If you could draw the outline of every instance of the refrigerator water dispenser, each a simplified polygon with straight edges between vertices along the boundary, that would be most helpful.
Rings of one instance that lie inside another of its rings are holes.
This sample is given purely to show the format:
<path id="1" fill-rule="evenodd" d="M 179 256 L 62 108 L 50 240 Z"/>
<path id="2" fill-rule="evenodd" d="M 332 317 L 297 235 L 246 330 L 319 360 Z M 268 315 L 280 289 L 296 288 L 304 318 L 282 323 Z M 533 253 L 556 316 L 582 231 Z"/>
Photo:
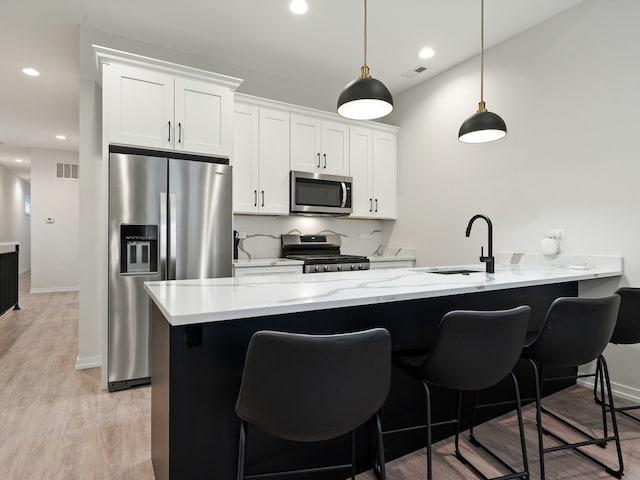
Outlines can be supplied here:
<path id="1" fill-rule="evenodd" d="M 121 225 L 120 229 L 121 249 L 121 274 L 145 274 L 158 273 L 157 261 L 158 225 Z"/>

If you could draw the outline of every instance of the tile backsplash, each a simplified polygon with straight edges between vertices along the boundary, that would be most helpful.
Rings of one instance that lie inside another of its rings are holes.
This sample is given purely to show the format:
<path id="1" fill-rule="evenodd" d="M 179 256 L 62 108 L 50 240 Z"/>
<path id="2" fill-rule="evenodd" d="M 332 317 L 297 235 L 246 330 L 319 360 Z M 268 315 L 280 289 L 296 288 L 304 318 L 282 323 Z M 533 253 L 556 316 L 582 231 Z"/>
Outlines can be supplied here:
<path id="1" fill-rule="evenodd" d="M 341 253 L 366 256 L 381 255 L 385 252 L 392 229 L 395 222 L 391 221 L 371 220 L 359 220 L 343 218 L 294 216 L 282 217 L 271 217 L 234 215 L 234 229 L 247 235 L 241 239 L 238 248 L 238 259 L 276 258 L 280 257 L 280 235 L 289 233 L 306 234 L 339 234 L 342 242 Z"/>

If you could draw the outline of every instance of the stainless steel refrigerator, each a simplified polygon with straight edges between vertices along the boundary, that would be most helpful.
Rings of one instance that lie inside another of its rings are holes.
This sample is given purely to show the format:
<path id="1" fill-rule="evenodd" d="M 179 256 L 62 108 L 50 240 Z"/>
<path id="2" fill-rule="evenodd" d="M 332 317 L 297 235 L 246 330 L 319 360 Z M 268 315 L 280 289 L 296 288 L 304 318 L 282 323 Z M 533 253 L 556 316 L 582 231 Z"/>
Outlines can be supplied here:
<path id="1" fill-rule="evenodd" d="M 143 151 L 129 151 L 116 147 L 111 147 L 109 159 L 109 258 L 108 301 L 108 387 L 111 392 L 150 382 L 149 346 L 149 300 L 142 284 L 147 281 L 230 277 L 232 273 L 232 169 L 227 160 L 223 159 L 177 154 L 171 157 L 149 155 Z"/>

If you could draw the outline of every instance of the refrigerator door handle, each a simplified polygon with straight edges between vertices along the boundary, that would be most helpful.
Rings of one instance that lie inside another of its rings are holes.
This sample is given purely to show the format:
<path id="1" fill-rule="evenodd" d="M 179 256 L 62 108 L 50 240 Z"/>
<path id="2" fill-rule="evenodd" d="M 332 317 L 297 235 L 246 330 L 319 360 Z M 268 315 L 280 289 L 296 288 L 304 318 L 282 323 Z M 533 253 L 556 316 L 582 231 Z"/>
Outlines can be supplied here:
<path id="1" fill-rule="evenodd" d="M 176 243 L 177 235 L 176 214 L 177 216 L 176 201 L 176 194 L 170 192 L 169 197 L 169 259 L 167 275 L 167 280 L 176 280 L 176 265 L 177 247 Z"/>
<path id="2" fill-rule="evenodd" d="M 167 257 L 166 253 L 167 241 L 167 194 L 163 191 L 160 195 L 160 224 L 159 247 L 160 271 L 162 279 L 166 279 Z"/>

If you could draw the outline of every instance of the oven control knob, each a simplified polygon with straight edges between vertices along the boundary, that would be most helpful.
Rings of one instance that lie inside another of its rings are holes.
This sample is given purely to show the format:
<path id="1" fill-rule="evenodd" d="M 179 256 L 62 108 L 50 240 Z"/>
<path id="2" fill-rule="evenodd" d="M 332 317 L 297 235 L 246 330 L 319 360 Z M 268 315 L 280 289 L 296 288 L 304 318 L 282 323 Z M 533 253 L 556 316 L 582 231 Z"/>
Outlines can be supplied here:
<path id="1" fill-rule="evenodd" d="M 342 265 L 338 265 L 337 268 L 338 271 L 340 271 L 344 268 L 343 267 Z"/>
<path id="2" fill-rule="evenodd" d="M 316 266 L 315 269 L 316 272 L 320 272 L 321 271 L 321 267 L 320 266 Z"/>
<path id="3" fill-rule="evenodd" d="M 361 270 L 365 269 L 365 265 L 361 264 L 357 267 Z"/>
<path id="4" fill-rule="evenodd" d="M 351 264 L 350 268 L 351 270 L 355 270 L 356 269 L 356 265 L 355 264 Z"/>
<path id="5" fill-rule="evenodd" d="M 324 271 L 327 272 L 328 272 L 330 268 L 327 264 L 327 266 L 324 266 Z"/>

